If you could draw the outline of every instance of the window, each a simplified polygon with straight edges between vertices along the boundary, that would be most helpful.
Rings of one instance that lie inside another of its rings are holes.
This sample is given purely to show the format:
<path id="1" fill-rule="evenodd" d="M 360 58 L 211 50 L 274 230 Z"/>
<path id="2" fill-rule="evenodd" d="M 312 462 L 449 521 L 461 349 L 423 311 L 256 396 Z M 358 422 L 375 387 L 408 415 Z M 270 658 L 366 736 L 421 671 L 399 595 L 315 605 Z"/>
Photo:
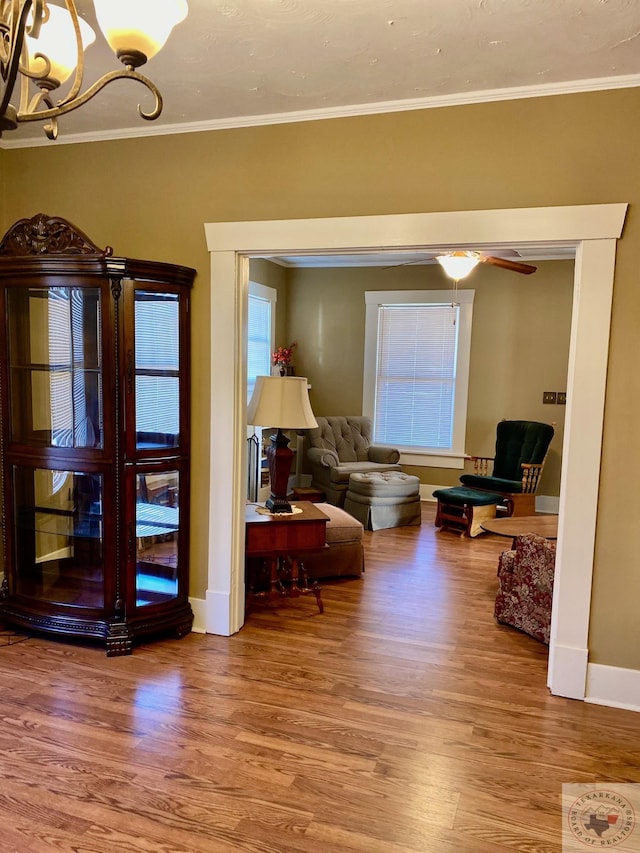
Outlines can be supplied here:
<path id="1" fill-rule="evenodd" d="M 436 465 L 440 467 L 462 467 L 464 452 L 471 326 L 474 291 L 458 291 L 453 304 L 451 291 L 411 291 L 369 292 L 365 293 L 366 305 L 365 359 L 363 398 L 363 411 L 372 419 L 374 440 L 378 443 L 394 445 L 402 450 L 404 463 Z"/>
<path id="2" fill-rule="evenodd" d="M 270 375 L 271 369 L 271 360 L 273 349 L 275 322 L 275 306 L 278 292 L 274 289 L 250 281 L 249 286 L 248 316 L 247 375 L 247 402 L 251 399 L 257 375 Z"/>

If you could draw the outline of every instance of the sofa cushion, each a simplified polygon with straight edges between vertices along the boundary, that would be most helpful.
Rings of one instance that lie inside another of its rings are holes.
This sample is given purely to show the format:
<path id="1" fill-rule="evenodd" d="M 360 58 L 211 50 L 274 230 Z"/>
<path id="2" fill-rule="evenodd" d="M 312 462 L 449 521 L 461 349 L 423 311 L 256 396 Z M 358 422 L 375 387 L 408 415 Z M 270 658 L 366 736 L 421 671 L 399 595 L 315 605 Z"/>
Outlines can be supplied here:
<path id="1" fill-rule="evenodd" d="M 326 540 L 327 544 L 334 544 L 342 542 L 363 540 L 363 525 L 344 510 L 329 503 L 319 503 L 315 505 L 329 518 L 326 528 Z"/>
<path id="2" fill-rule="evenodd" d="M 308 435 L 311 446 L 334 450 L 341 462 L 365 462 L 368 458 L 368 449 L 371 443 L 371 426 L 369 418 L 358 416 L 347 417 L 337 416 L 335 417 L 317 417 L 318 427 L 309 431 Z"/>
<path id="3" fill-rule="evenodd" d="M 305 555 L 303 562 L 309 578 L 327 578 L 345 576 L 359 577 L 364 570 L 363 525 L 342 509 L 327 502 L 315 504 L 329 519 L 326 528 L 326 541 L 328 546 L 323 550 Z"/>
<path id="4" fill-rule="evenodd" d="M 522 493 L 522 480 L 510 480 L 497 477 L 469 474 L 465 474 L 460 477 L 461 483 L 472 489 L 476 489 L 493 490 L 498 492 L 517 493 Z"/>
<path id="5" fill-rule="evenodd" d="M 401 468 L 400 464 L 392 464 L 384 465 L 367 461 L 359 462 L 341 463 L 330 470 L 330 478 L 332 482 L 339 483 L 348 484 L 352 474 L 365 474 L 377 471 L 377 472 L 389 470 L 400 472 Z"/>
<path id="6" fill-rule="evenodd" d="M 432 494 L 440 503 L 458 506 L 482 506 L 494 504 L 499 504 L 502 500 L 502 496 L 496 493 L 486 492 L 464 487 L 453 487 L 435 490 Z"/>

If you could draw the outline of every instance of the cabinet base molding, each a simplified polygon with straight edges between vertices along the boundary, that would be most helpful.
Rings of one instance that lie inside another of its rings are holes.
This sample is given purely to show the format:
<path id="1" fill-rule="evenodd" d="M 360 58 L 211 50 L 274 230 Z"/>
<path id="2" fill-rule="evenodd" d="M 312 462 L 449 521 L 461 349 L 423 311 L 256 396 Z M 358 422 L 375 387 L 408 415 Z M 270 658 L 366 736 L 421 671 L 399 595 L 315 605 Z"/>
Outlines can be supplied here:
<path id="1" fill-rule="evenodd" d="M 72 637 L 104 645 L 108 656 L 119 656 L 131 654 L 134 646 L 145 640 L 170 636 L 179 639 L 190 633 L 193 623 L 193 613 L 189 603 L 178 605 L 170 610 L 165 609 L 161 615 L 154 615 L 134 617 L 130 620 L 124 619 L 105 620 L 88 617 L 72 617 L 36 612 L 32 605 L 22 609 L 17 602 L 1 601 L 0 606 L 0 621 L 31 632 L 55 635 L 68 639 Z"/>

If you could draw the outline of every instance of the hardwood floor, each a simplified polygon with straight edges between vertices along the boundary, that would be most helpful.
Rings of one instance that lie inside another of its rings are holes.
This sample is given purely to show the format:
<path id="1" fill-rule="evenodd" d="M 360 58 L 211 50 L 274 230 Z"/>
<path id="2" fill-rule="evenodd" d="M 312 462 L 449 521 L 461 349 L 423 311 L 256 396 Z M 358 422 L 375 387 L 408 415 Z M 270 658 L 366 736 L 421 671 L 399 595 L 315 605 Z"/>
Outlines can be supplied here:
<path id="1" fill-rule="evenodd" d="M 228 853 L 244 851 L 271 853 L 428 853 L 446 851 L 461 853 L 549 853 L 561 850 L 560 783 L 598 781 L 636 782 L 640 777 L 640 715 L 550 696 L 546 686 L 547 647 L 512 629 L 496 625 L 492 616 L 497 558 L 510 541 L 491 535 L 468 541 L 433 529 L 434 507 L 424 504 L 424 525 L 366 534 L 366 572 L 363 579 L 323 584 L 324 615 L 319 614 L 313 597 L 254 607 L 242 632 L 231 638 L 196 635 L 137 647 L 131 657 L 107 658 L 101 649 L 34 638 L 0 647 L 1 780 L 0 852 L 5 853 Z"/>

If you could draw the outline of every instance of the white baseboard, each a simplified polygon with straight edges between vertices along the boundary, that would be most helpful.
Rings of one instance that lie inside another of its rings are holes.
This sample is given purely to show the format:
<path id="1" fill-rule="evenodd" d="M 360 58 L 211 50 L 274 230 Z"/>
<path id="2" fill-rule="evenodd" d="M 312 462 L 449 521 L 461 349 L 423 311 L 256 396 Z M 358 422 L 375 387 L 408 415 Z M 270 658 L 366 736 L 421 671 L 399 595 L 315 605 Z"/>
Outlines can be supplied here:
<path id="1" fill-rule="evenodd" d="M 446 486 L 430 485 L 420 483 L 420 497 L 421 501 L 436 502 L 436 500 L 433 496 L 433 491 L 438 490 L 436 489 L 446 488 Z"/>
<path id="2" fill-rule="evenodd" d="M 585 687 L 588 656 L 588 649 L 561 645 L 552 639 L 549 650 L 549 663 L 547 684 L 553 695 L 582 700 L 585 695 Z"/>
<path id="3" fill-rule="evenodd" d="M 207 589 L 204 609 L 205 613 L 205 624 L 207 633 L 215 634 L 225 636 L 231 636 L 234 632 L 231 627 L 230 620 L 230 593 L 208 590 Z"/>
<path id="4" fill-rule="evenodd" d="M 537 512 L 540 512 L 552 514 L 559 514 L 559 496 L 537 495 L 535 501 L 535 507 Z"/>
<path id="5" fill-rule="evenodd" d="M 594 664 L 589 664 L 587 668 L 586 702 L 640 712 L 640 670 L 635 670 L 618 667 Z"/>
<path id="6" fill-rule="evenodd" d="M 191 597 L 189 600 L 194 616 L 192 631 L 198 633 L 206 633 L 206 601 L 203 599 L 195 598 Z"/>

